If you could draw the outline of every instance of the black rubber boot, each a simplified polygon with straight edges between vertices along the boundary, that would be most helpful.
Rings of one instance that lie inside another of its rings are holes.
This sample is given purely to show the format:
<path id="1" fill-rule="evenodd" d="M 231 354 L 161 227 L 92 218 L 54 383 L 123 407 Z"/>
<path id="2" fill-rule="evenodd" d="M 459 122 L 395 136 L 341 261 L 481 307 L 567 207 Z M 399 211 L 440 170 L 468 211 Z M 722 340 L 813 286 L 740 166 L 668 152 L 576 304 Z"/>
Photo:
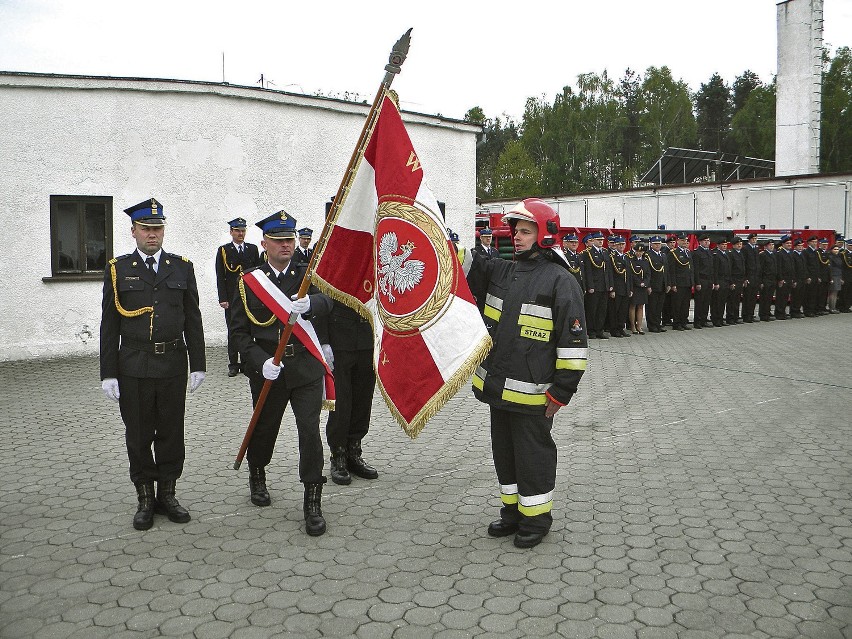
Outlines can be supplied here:
<path id="1" fill-rule="evenodd" d="M 191 517 L 189 513 L 178 501 L 175 496 L 176 480 L 162 480 L 158 482 L 158 491 L 156 503 L 156 510 L 162 514 L 166 514 L 170 521 L 177 523 L 186 523 L 190 521 Z"/>
<path id="2" fill-rule="evenodd" d="M 271 499 L 266 484 L 265 468 L 261 467 L 255 467 L 249 466 L 249 481 L 251 502 L 255 505 L 265 507 L 271 505 Z"/>
<path id="3" fill-rule="evenodd" d="M 344 447 L 337 447 L 332 450 L 331 459 L 331 478 L 334 483 L 341 485 L 349 485 L 352 480 L 347 465 L 347 449 Z"/>
<path id="4" fill-rule="evenodd" d="M 304 514 L 307 534 L 311 536 L 318 536 L 323 535 L 326 531 L 326 522 L 322 515 L 321 504 L 322 483 L 305 483 L 304 508 Z"/>
<path id="5" fill-rule="evenodd" d="M 379 476 L 376 469 L 364 462 L 361 456 L 362 452 L 360 440 L 349 441 L 347 456 L 347 464 L 349 472 L 365 479 L 375 479 Z"/>
<path id="6" fill-rule="evenodd" d="M 137 495 L 138 499 L 138 508 L 133 519 L 133 527 L 137 530 L 147 530 L 152 527 L 155 507 L 155 502 L 154 481 L 148 481 L 136 484 Z"/>

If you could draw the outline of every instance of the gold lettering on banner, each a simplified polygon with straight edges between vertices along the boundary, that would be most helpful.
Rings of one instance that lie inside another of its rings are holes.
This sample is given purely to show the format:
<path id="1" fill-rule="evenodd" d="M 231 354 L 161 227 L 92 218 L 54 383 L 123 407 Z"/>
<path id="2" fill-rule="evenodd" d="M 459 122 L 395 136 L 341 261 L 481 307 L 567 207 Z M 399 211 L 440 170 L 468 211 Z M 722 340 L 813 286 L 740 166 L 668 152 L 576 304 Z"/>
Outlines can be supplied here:
<path id="1" fill-rule="evenodd" d="M 383 364 L 387 364 L 389 361 L 384 350 L 381 351 L 381 356 L 380 363 Z"/>
<path id="2" fill-rule="evenodd" d="M 405 166 L 412 166 L 412 173 L 416 171 L 421 169 L 421 166 L 419 160 L 416 155 L 412 149 L 408 160 Z"/>
<path id="3" fill-rule="evenodd" d="M 363 287 L 365 291 L 366 292 L 371 294 L 373 290 L 373 285 L 371 281 L 365 279 L 363 283 Z"/>

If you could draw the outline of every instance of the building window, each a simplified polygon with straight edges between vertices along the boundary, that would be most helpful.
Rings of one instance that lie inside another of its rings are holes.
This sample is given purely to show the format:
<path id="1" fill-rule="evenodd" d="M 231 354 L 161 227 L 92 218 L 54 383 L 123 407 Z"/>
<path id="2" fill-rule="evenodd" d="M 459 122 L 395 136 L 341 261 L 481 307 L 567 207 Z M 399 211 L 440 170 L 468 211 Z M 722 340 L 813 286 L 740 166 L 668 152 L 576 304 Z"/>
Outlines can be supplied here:
<path id="1" fill-rule="evenodd" d="M 79 196 L 55 195 L 50 197 L 51 251 L 52 275 L 57 276 L 103 272 L 108 261 L 112 256 L 112 224 L 113 204 L 112 197 L 104 196 Z"/>

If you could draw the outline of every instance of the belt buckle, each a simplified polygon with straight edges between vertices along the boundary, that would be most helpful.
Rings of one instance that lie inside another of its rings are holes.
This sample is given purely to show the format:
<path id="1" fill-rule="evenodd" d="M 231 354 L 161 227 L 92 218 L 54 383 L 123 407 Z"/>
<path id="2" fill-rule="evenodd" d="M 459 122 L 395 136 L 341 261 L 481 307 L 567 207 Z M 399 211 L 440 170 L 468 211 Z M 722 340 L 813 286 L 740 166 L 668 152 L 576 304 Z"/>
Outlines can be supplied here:
<path id="1" fill-rule="evenodd" d="M 154 343 L 154 351 L 153 351 L 155 355 L 161 355 L 166 353 L 166 343 Z"/>
<path id="2" fill-rule="evenodd" d="M 295 350 L 294 345 L 288 343 L 285 347 L 284 353 L 284 357 L 293 357 L 295 354 Z"/>

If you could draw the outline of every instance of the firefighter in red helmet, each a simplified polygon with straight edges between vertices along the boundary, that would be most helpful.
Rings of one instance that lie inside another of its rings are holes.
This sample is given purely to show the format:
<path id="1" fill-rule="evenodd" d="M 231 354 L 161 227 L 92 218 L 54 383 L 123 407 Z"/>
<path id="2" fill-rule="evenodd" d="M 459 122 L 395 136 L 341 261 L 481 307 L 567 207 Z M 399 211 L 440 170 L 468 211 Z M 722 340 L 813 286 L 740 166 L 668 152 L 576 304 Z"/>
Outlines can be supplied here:
<path id="1" fill-rule="evenodd" d="M 485 301 L 484 318 L 494 345 L 488 356 L 472 377 L 475 397 L 489 406 L 493 457 L 502 501 L 501 518 L 488 526 L 488 534 L 496 538 L 514 534 L 514 545 L 521 548 L 533 547 L 542 541 L 552 525 L 552 508 L 556 474 L 557 451 L 551 432 L 555 413 L 569 402 L 586 367 L 588 349 L 582 290 L 570 272 L 558 241 L 559 215 L 541 199 L 531 198 L 518 203 L 504 218 L 512 229 L 515 261 L 485 258 L 477 253 L 467 251 L 464 266 L 473 295 Z"/>

